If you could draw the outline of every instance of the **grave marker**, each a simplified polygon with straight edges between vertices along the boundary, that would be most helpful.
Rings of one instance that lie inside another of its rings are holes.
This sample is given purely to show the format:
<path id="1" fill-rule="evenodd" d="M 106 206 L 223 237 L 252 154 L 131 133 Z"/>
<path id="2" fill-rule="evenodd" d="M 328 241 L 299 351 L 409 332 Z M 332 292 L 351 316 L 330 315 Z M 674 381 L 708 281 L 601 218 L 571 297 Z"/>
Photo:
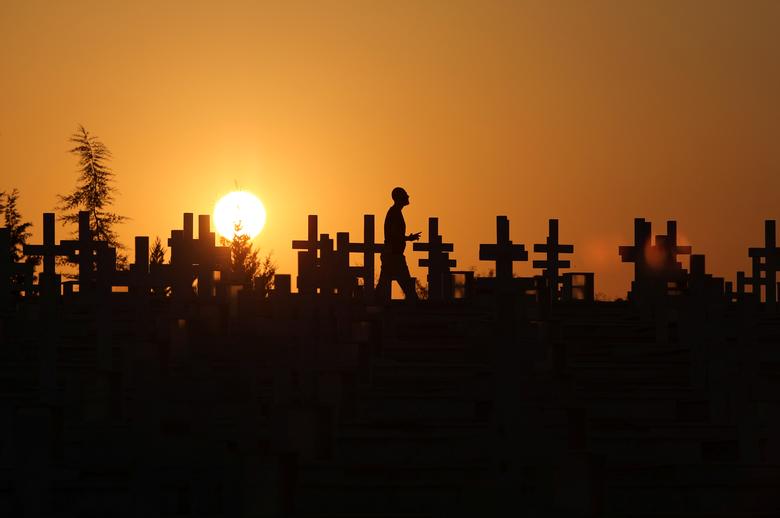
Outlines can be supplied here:
<path id="1" fill-rule="evenodd" d="M 375 270 L 375 255 L 383 252 L 384 248 L 384 244 L 375 242 L 375 219 L 374 215 L 366 214 L 364 217 L 364 232 L 363 243 L 348 243 L 347 248 L 350 253 L 362 253 L 363 257 L 363 267 L 353 267 L 353 271 L 355 271 L 357 276 L 363 279 L 364 285 L 363 292 L 369 297 L 371 297 L 375 288 L 374 284 Z"/>
<path id="2" fill-rule="evenodd" d="M 419 260 L 419 266 L 428 267 L 428 287 L 429 299 L 438 300 L 444 298 L 450 298 L 452 294 L 451 285 L 450 269 L 456 267 L 456 261 L 449 258 L 449 253 L 454 250 L 454 244 L 444 242 L 438 230 L 438 217 L 429 217 L 428 243 L 413 243 L 413 250 L 427 252 L 429 257 Z"/>
<path id="3" fill-rule="evenodd" d="M 318 219 L 317 215 L 308 215 L 308 236 L 306 240 L 292 240 L 292 248 L 295 250 L 303 250 L 298 253 L 298 271 L 297 282 L 298 292 L 307 294 L 316 293 L 317 288 L 316 283 L 316 278 L 318 263 L 318 250 L 319 246 L 318 233 Z"/>
<path id="4" fill-rule="evenodd" d="M 559 269 L 572 267 L 569 260 L 561 260 L 559 256 L 564 253 L 570 254 L 574 252 L 574 245 L 559 244 L 558 219 L 549 219 L 549 225 L 548 236 L 545 244 L 534 244 L 534 252 L 546 254 L 546 259 L 542 260 L 534 260 L 532 264 L 534 268 L 540 268 L 544 269 L 543 274 L 547 281 L 547 286 L 550 293 L 550 301 L 556 301 L 559 297 L 559 286 L 561 281 L 559 273 Z"/>
<path id="5" fill-rule="evenodd" d="M 780 251 L 776 243 L 776 220 L 765 220 L 765 243 L 763 248 L 753 247 L 749 248 L 749 255 L 752 260 L 752 280 L 753 291 L 759 302 L 763 295 L 768 311 L 775 312 L 777 305 L 777 273 L 780 268 Z"/>
<path id="6" fill-rule="evenodd" d="M 495 271 L 495 277 L 499 286 L 507 287 L 511 284 L 513 276 L 513 263 L 516 261 L 528 261 L 528 254 L 523 244 L 515 244 L 510 240 L 509 223 L 508 217 L 504 216 L 496 216 L 496 222 L 497 236 L 495 244 L 480 244 L 479 253 L 479 259 L 485 261 L 494 261 L 496 266 Z"/>
<path id="7" fill-rule="evenodd" d="M 55 213 L 43 213 L 43 243 L 39 245 L 24 245 L 23 251 L 26 256 L 42 256 L 43 270 L 39 275 L 39 287 L 41 295 L 46 298 L 51 298 L 58 297 L 60 293 L 61 276 L 57 274 L 55 269 L 56 257 L 70 255 L 67 248 L 56 244 L 55 237 Z"/>

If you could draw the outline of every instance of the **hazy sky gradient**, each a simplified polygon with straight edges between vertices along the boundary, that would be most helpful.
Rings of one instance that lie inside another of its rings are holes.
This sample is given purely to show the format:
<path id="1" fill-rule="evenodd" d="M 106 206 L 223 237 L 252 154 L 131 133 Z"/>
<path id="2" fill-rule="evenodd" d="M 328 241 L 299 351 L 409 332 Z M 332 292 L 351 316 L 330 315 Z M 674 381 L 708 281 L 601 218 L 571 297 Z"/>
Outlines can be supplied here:
<path id="1" fill-rule="evenodd" d="M 80 122 L 111 148 L 120 193 L 115 210 L 134 218 L 119 231 L 128 246 L 135 234 L 168 237 L 170 229 L 181 228 L 181 212 L 206 213 L 235 184 L 260 196 L 269 211 L 266 229 L 255 241 L 264 250 L 273 250 L 283 272 L 296 271 L 290 240 L 306 236 L 306 214 L 319 213 L 321 232 L 349 231 L 360 241 L 363 212 L 377 214 L 379 237 L 392 186 L 406 186 L 413 203 L 405 210 L 409 231 L 427 231 L 427 216 L 439 216 L 444 239 L 455 243 L 459 268 L 486 271 L 491 265 L 477 261 L 478 244 L 495 240 L 495 215 L 509 215 L 513 240 L 529 246 L 544 239 L 547 218 L 559 217 L 563 241 L 575 244 L 574 270 L 596 271 L 597 291 L 624 296 L 633 268 L 618 261 L 617 245 L 631 243 L 634 216 L 651 218 L 658 234 L 671 217 L 697 253 L 707 253 L 709 270 L 732 279 L 736 270 L 748 268 L 747 248 L 763 242 L 763 219 L 780 217 L 778 198 L 780 183 L 780 1 L 520 2 L 278 2 L 1 2 L 0 16 L 0 190 L 19 187 L 24 215 L 36 224 L 34 242 L 40 239 L 41 212 L 53 210 L 57 194 L 71 190 L 76 180 L 76 159 L 67 153 L 67 139 Z"/>

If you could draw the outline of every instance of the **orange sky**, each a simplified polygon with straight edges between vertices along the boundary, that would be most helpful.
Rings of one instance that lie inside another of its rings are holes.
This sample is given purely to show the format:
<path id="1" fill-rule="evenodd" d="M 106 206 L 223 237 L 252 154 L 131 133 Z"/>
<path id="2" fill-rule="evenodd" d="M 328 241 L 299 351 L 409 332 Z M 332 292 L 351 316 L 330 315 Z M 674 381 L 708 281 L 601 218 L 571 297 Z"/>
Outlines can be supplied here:
<path id="1" fill-rule="evenodd" d="M 547 217 L 559 217 L 563 241 L 575 244 L 574 270 L 596 271 L 596 291 L 623 296 L 633 268 L 618 261 L 617 245 L 630 243 L 634 216 L 650 218 L 659 234 L 666 218 L 678 218 L 680 231 L 707 260 L 709 270 L 732 279 L 735 270 L 748 268 L 747 247 L 762 243 L 764 218 L 779 218 L 780 145 L 780 2 L 771 1 L 431 2 L 420 1 L 278 2 L 119 2 L 2 2 L 0 21 L 0 189 L 20 188 L 22 214 L 36 224 L 34 242 L 39 241 L 40 219 L 76 181 L 76 159 L 67 153 L 69 136 L 80 122 L 112 149 L 120 194 L 115 209 L 133 219 L 119 230 L 126 245 L 138 234 L 167 237 L 171 228 L 181 228 L 181 212 L 209 213 L 218 197 L 232 189 L 235 181 L 263 199 L 268 211 L 267 227 L 255 241 L 263 250 L 273 250 L 282 271 L 294 273 L 295 262 L 289 241 L 306 236 L 306 214 L 319 213 L 322 232 L 350 231 L 359 240 L 363 213 L 376 213 L 381 226 L 392 186 L 405 185 L 413 202 L 405 211 L 409 231 L 427 231 L 427 216 L 439 216 L 442 235 L 454 244 L 459 268 L 487 271 L 489 264 L 477 261 L 478 243 L 494 241 L 496 214 L 509 215 L 513 240 L 528 246 L 545 238 Z"/>

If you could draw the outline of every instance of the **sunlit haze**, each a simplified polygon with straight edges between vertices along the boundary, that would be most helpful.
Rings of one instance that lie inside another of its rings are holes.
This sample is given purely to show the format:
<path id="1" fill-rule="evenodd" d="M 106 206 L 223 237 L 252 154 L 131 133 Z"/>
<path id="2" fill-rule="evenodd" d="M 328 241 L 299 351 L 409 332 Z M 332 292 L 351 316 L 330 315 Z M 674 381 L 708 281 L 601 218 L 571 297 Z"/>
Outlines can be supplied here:
<path id="1" fill-rule="evenodd" d="M 243 191 L 233 191 L 220 198 L 214 208 L 214 224 L 218 233 L 227 239 L 231 239 L 236 235 L 247 235 L 251 238 L 255 238 L 262 230 L 266 222 L 266 211 L 261 201 L 251 193 Z"/>

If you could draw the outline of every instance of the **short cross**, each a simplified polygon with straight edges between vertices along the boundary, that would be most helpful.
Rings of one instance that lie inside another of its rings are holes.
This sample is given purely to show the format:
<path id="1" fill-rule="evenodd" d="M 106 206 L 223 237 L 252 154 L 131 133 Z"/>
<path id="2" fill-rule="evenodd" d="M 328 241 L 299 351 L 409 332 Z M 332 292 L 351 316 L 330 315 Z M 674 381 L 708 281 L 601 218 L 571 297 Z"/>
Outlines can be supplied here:
<path id="1" fill-rule="evenodd" d="M 418 251 L 423 251 L 428 253 L 428 257 L 424 259 L 419 259 L 419 265 L 428 268 L 428 288 L 429 298 L 434 299 L 446 298 L 451 295 L 450 284 L 450 268 L 456 267 L 456 261 L 449 258 L 449 253 L 453 251 L 454 247 L 453 243 L 444 243 L 438 229 L 438 218 L 432 216 L 429 220 L 429 228 L 428 233 L 429 242 L 425 243 L 413 243 L 413 250 Z"/>
<path id="2" fill-rule="evenodd" d="M 528 254 L 523 244 L 515 244 L 510 240 L 509 223 L 508 217 L 504 216 L 496 216 L 496 222 L 497 236 L 495 244 L 480 244 L 479 253 L 479 259 L 486 261 L 495 261 L 496 277 L 497 282 L 504 286 L 508 286 L 511 283 L 513 275 L 513 263 L 516 261 L 528 261 Z"/>
<path id="3" fill-rule="evenodd" d="M 546 254 L 546 259 L 542 260 L 534 260 L 532 264 L 534 268 L 540 268 L 544 269 L 543 275 L 546 279 L 550 292 L 550 301 L 558 300 L 559 292 L 559 282 L 560 284 L 559 270 L 563 268 L 570 268 L 570 260 L 560 260 L 559 255 L 564 253 L 569 254 L 574 253 L 574 245 L 559 244 L 558 219 L 550 219 L 548 236 L 545 244 L 534 244 L 534 252 L 542 253 Z"/>

